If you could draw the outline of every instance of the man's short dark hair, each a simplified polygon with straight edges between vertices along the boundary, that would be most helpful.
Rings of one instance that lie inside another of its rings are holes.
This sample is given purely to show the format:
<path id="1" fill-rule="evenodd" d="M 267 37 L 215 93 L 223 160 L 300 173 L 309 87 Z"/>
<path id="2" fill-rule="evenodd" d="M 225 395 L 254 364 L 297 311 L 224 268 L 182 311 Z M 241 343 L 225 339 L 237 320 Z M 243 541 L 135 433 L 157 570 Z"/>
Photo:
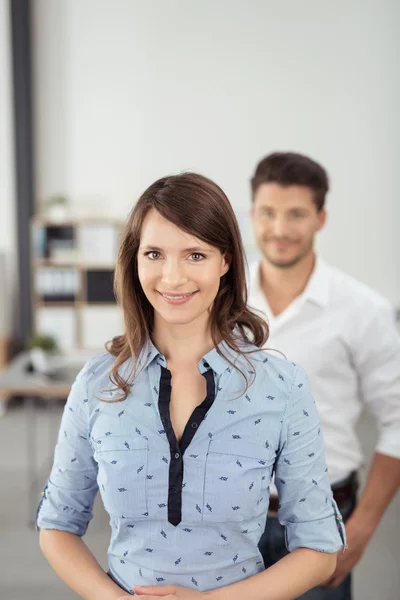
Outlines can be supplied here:
<path id="1" fill-rule="evenodd" d="M 319 164 L 305 155 L 291 152 L 275 152 L 262 159 L 257 166 L 254 175 L 251 180 L 252 194 L 253 201 L 256 192 L 261 185 L 265 183 L 276 183 L 284 187 L 288 187 L 293 185 L 302 186 L 309 188 L 313 191 L 314 201 L 318 211 L 324 207 L 326 195 L 329 189 L 329 179 L 326 170 Z"/>

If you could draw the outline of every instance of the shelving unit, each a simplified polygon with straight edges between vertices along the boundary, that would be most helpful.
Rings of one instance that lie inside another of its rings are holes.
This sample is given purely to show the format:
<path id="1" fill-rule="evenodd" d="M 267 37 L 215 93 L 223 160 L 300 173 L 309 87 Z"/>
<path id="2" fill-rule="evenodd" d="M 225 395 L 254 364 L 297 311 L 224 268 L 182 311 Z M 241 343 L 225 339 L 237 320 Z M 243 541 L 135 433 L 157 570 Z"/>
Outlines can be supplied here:
<path id="1" fill-rule="evenodd" d="M 36 215 L 31 222 L 32 288 L 33 292 L 32 303 L 34 329 L 37 334 L 53 334 L 62 349 L 67 352 L 77 350 L 96 350 L 104 348 L 104 343 L 123 330 L 123 320 L 121 311 L 115 301 L 113 290 L 113 280 L 115 264 L 123 225 L 123 221 L 97 218 L 55 222 Z"/>

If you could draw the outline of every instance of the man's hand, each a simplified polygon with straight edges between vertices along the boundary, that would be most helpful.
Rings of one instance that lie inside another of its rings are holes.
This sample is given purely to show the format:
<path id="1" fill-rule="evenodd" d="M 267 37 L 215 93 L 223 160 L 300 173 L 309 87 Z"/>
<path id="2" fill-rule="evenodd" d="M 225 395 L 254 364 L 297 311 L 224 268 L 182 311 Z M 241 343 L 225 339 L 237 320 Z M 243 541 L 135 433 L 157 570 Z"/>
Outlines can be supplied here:
<path id="1" fill-rule="evenodd" d="M 163 597 L 173 600 L 177 599 L 186 600 L 199 600 L 209 594 L 206 592 L 202 592 L 179 586 L 173 585 L 155 586 L 152 585 L 148 586 L 132 586 L 132 590 L 139 596 L 144 598 L 146 600 L 151 600 Z"/>
<path id="2" fill-rule="evenodd" d="M 344 552 L 339 551 L 337 555 L 337 565 L 334 574 L 322 585 L 329 587 L 338 587 L 349 573 L 359 561 L 363 555 L 368 544 L 372 536 L 372 533 L 363 522 L 356 519 L 357 518 L 350 517 L 345 524 L 346 530 L 348 549 Z"/>

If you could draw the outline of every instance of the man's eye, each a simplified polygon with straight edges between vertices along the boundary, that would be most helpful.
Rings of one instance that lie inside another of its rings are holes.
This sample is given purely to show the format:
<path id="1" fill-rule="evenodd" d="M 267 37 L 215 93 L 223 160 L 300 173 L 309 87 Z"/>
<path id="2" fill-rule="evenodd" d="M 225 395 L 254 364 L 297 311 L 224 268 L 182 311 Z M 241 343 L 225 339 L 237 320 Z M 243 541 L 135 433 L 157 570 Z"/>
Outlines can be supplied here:
<path id="1" fill-rule="evenodd" d="M 267 218 L 273 218 L 273 212 L 271 210 L 265 209 L 262 212 L 262 216 L 266 217 Z"/>

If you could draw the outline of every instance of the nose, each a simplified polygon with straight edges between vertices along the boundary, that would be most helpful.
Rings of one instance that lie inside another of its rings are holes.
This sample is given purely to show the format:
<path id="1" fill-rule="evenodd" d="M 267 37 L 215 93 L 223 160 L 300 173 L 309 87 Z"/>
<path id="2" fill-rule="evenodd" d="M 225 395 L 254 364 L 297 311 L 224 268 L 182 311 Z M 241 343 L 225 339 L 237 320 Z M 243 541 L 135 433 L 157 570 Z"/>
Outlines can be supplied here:
<path id="1" fill-rule="evenodd" d="M 286 236 L 288 232 L 288 225 L 286 219 L 282 216 L 276 216 L 272 223 L 272 230 L 274 237 L 280 238 L 282 237 L 286 237 Z"/>
<path id="2" fill-rule="evenodd" d="M 164 264 L 162 274 L 162 280 L 163 286 L 165 291 L 173 291 L 183 285 L 187 282 L 187 278 L 186 271 L 184 264 L 179 260 L 171 259 L 167 259 Z"/>

